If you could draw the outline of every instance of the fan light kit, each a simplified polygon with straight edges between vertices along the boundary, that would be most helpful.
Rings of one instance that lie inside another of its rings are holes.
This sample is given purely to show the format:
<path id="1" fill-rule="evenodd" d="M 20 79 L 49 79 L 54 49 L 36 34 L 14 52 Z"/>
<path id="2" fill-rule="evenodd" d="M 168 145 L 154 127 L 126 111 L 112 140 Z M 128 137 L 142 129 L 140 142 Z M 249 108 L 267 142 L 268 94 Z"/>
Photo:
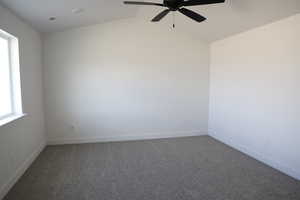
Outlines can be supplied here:
<path id="1" fill-rule="evenodd" d="M 163 3 L 146 2 L 128 1 L 124 1 L 124 4 L 135 5 L 142 5 L 155 6 L 164 7 L 168 8 L 164 10 L 152 19 L 152 22 L 158 22 L 163 18 L 170 12 L 172 11 L 174 12 L 178 11 L 184 15 L 194 20 L 199 23 L 204 21 L 207 19 L 206 18 L 199 14 L 195 12 L 184 7 L 194 6 L 212 4 L 223 3 L 226 1 L 224 0 L 164 0 Z M 174 21 L 173 21 L 173 27 L 175 27 L 175 25 Z M 174 20 L 174 16 L 173 14 L 173 20 Z"/>

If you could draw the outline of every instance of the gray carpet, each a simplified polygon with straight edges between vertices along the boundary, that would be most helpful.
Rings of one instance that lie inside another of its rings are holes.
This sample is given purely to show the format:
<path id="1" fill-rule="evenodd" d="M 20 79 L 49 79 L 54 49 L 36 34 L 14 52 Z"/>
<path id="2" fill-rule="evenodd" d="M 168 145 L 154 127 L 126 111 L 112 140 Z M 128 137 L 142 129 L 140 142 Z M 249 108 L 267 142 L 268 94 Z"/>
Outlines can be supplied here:
<path id="1" fill-rule="evenodd" d="M 92 144 L 53 146 L 47 147 L 5 198 L 5 200 L 300 200 L 300 186 L 299 182 L 207 136 L 176 139 L 165 139 L 157 140 Z"/>

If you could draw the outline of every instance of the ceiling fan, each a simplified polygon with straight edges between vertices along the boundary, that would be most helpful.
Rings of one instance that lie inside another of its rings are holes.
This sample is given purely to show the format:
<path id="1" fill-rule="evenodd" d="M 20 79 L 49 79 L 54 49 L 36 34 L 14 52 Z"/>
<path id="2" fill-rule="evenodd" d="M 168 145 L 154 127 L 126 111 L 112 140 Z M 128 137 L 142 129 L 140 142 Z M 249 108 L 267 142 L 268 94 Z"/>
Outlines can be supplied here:
<path id="1" fill-rule="evenodd" d="M 194 20 L 199 23 L 206 20 L 206 18 L 199 14 L 195 12 L 183 7 L 194 6 L 212 4 L 223 3 L 226 1 L 224 0 L 163 0 L 163 3 L 146 2 L 128 1 L 124 1 L 124 4 L 135 5 L 143 5 L 156 6 L 165 7 L 167 8 L 152 19 L 152 22 L 157 22 L 161 20 L 163 18 L 171 11 L 178 11 L 184 15 Z"/>

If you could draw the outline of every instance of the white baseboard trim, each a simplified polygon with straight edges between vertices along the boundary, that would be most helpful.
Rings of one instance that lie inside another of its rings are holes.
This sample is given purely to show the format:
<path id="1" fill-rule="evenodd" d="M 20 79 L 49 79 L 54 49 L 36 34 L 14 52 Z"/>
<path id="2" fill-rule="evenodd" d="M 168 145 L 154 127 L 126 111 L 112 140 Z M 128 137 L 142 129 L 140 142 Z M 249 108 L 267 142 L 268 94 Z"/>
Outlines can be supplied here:
<path id="1" fill-rule="evenodd" d="M 2 200 L 13 186 L 14 186 L 19 179 L 25 172 L 39 155 L 43 150 L 46 146 L 46 144 L 44 143 L 37 148 L 37 150 L 32 153 L 28 159 L 26 159 L 16 171 L 14 175 L 8 181 L 0 190 L 0 200 Z"/>
<path id="2" fill-rule="evenodd" d="M 296 179 L 296 180 L 300 181 L 300 172 L 296 170 L 289 167 L 282 163 L 280 163 L 274 159 L 266 157 L 267 156 L 263 155 L 262 154 L 255 151 L 251 150 L 245 146 L 240 144 L 238 144 L 231 140 L 227 138 L 221 137 L 215 134 L 211 133 L 208 134 L 208 135 L 221 142 L 241 152 L 246 154 L 251 157 L 275 169 L 291 177 Z"/>
<path id="3" fill-rule="evenodd" d="M 133 135 L 129 135 L 109 136 L 104 136 L 92 138 L 78 138 L 60 139 L 48 140 L 48 145 L 54 145 L 73 144 L 94 143 L 108 142 L 127 141 L 145 140 L 156 139 L 170 138 L 189 137 L 207 135 L 207 132 L 199 131 L 177 131 L 179 132 L 159 133 L 145 134 L 139 135 L 137 134 Z"/>

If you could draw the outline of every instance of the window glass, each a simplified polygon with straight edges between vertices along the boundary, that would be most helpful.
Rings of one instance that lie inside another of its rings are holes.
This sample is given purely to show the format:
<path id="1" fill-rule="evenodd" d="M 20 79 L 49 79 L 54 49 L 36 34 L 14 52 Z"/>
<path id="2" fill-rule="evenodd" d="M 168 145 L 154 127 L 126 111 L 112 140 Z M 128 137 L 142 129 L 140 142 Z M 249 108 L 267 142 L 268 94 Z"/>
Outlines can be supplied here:
<path id="1" fill-rule="evenodd" d="M 10 64 L 9 62 L 9 40 L 4 38 L 3 39 L 0 35 L 0 119 L 8 115 L 12 114 L 13 110 L 12 109 L 12 98 L 11 89 L 12 91 L 11 84 Z"/>

